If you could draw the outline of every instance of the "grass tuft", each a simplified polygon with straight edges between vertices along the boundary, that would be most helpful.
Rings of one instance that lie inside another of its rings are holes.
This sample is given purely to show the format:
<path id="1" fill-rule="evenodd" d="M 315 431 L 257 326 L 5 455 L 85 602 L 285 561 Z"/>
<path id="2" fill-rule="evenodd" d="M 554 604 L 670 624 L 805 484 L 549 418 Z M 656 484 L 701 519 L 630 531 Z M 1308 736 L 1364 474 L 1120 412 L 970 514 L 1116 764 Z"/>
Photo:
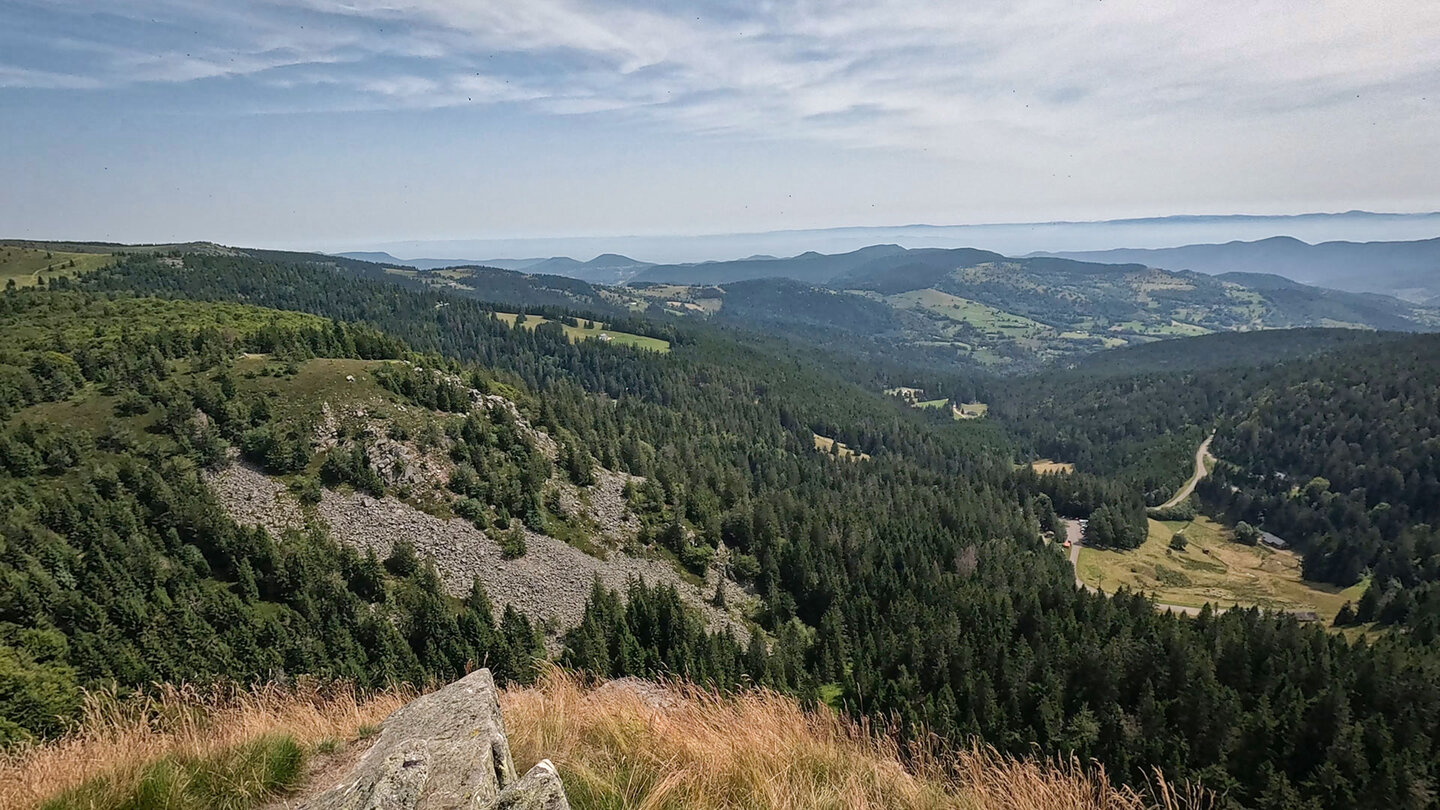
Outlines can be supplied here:
<path id="1" fill-rule="evenodd" d="M 1072 759 L 1055 761 L 1005 757 L 984 746 L 954 751 L 932 736 L 922 745 L 903 746 L 891 731 L 853 722 L 825 707 L 806 711 L 793 699 L 762 688 L 727 697 L 695 686 L 624 679 L 599 685 L 550 666 L 534 687 L 505 689 L 500 701 L 512 751 L 521 772 L 545 757 L 557 764 L 572 805 L 577 808 L 667 810 L 802 810 L 825 808 L 872 810 L 1183 810 L 1206 807 L 1208 797 L 1197 789 L 1178 791 L 1158 776 L 1145 794 L 1111 784 L 1102 768 Z M 373 737 L 382 718 L 413 696 L 404 690 L 363 695 L 348 687 L 305 683 L 248 690 L 160 687 L 153 696 L 120 700 L 109 694 L 89 695 L 85 722 L 64 739 L 7 753 L 0 760 L 0 808 L 41 807 L 45 810 L 250 810 L 312 779 L 305 755 L 339 752 L 343 742 Z"/>
<path id="2" fill-rule="evenodd" d="M 507 690 L 500 699 L 512 750 L 521 771 L 544 757 L 556 763 L 574 807 L 662 810 L 799 810 L 803 808 L 1017 810 L 1130 810 L 1201 807 L 1204 797 L 1193 791 L 1180 796 L 1160 779 L 1153 800 L 1111 784 L 1102 769 L 1082 767 L 1078 761 L 1051 763 L 1008 758 L 982 747 L 953 752 L 933 740 L 929 746 L 903 749 L 894 736 L 849 721 L 829 710 L 805 711 L 794 700 L 767 690 L 753 690 L 730 698 L 687 685 L 659 686 L 629 679 L 595 687 L 552 667 L 533 688 Z"/>
<path id="3" fill-rule="evenodd" d="M 117 810 L 245 810 L 285 789 L 296 786 L 305 775 L 305 749 L 291 735 L 267 735 L 206 756 L 169 755 L 147 765 L 134 780 L 107 775 L 92 779 L 44 803 L 41 810 L 95 810 L 102 808 Z"/>
<path id="4" fill-rule="evenodd" d="M 408 689 L 365 694 L 347 685 L 302 680 L 288 686 L 268 684 L 249 689 L 218 685 L 210 688 L 159 686 L 153 694 L 124 698 L 103 691 L 86 695 L 84 719 L 69 735 L 47 743 L 19 747 L 0 754 L 0 809 L 42 807 L 57 809 L 124 810 L 131 808 L 251 807 L 262 797 L 295 784 L 304 774 L 305 753 L 334 741 L 356 739 L 413 696 Z M 220 799 L 221 795 L 236 797 L 234 804 Z"/>

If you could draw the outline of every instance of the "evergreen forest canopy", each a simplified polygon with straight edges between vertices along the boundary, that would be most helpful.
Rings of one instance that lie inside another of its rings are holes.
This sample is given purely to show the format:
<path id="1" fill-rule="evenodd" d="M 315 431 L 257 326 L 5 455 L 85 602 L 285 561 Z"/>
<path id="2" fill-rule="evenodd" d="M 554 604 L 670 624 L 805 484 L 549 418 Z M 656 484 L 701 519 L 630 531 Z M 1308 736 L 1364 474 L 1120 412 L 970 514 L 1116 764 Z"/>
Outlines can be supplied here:
<path id="1" fill-rule="evenodd" d="M 276 535 L 234 524 L 204 483 L 235 454 L 290 481 L 303 500 L 321 485 L 399 494 L 369 474 L 364 456 L 326 455 L 311 439 L 315 414 L 264 391 L 297 386 L 314 359 L 420 364 L 515 403 L 522 417 L 560 441 L 561 471 L 579 484 L 594 464 L 647 479 L 630 498 L 651 543 L 702 569 L 722 543 L 737 563 L 732 573 L 758 597 L 748 641 L 712 631 L 668 588 L 636 583 L 621 595 L 595 587 L 580 625 L 561 632 L 562 662 L 607 676 L 677 673 L 727 689 L 751 680 L 961 743 L 975 736 L 1012 754 L 1073 752 L 1140 786 L 1157 767 L 1170 779 L 1199 779 L 1228 807 L 1432 807 L 1440 787 L 1440 599 L 1436 526 L 1438 337 L 1306 331 L 1250 351 L 1244 334 L 1177 340 L 1093 374 L 1078 368 L 1007 380 L 940 367 L 885 364 L 719 323 L 622 318 L 611 303 L 557 299 L 508 278 L 501 302 L 354 262 L 216 253 L 129 257 L 108 268 L 0 296 L 0 577 L 0 738 L 10 742 L 61 733 L 84 687 L 308 673 L 371 683 L 453 677 L 484 661 L 503 679 L 527 680 L 548 628 L 512 609 L 497 613 L 478 582 L 463 598 L 447 597 L 434 568 L 402 542 L 384 560 L 314 531 Z M 1307 575 L 1341 584 L 1369 575 L 1366 597 L 1345 620 L 1389 627 L 1354 639 L 1287 615 L 1240 609 L 1185 618 L 1158 612 L 1141 594 L 1096 595 L 1075 587 L 1071 564 L 1047 542 L 1063 516 L 1092 518 L 1117 546 L 1143 536 L 1146 512 L 1186 476 L 1196 443 L 1213 428 L 1222 465 L 1201 488 L 1206 507 L 1283 535 L 1304 552 Z M 533 491 L 552 463 L 507 422 L 476 419 L 461 389 L 389 371 L 376 377 L 422 421 L 396 429 L 448 432 L 471 477 L 451 488 L 485 517 L 543 527 L 557 518 Z M 515 304 L 551 319 L 600 317 L 671 343 L 668 355 L 568 337 L 558 324 L 514 329 L 493 312 Z M 957 400 L 990 402 L 990 418 L 968 422 L 902 405 L 881 390 L 916 381 Z M 1041 454 L 1077 462 L 1074 475 L 1038 475 L 1015 463 Z M 854 464 L 814 450 L 817 434 L 868 457 Z M 238 371 L 241 355 L 264 357 L 263 378 Z M 1219 348 L 1237 361 L 1216 366 Z"/>

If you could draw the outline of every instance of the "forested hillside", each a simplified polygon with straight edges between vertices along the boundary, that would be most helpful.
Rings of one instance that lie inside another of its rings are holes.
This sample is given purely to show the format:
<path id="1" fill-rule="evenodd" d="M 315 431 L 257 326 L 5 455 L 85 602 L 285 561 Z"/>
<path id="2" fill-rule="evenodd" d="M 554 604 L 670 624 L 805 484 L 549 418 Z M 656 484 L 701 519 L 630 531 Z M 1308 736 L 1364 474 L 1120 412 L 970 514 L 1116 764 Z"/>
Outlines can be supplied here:
<path id="1" fill-rule="evenodd" d="M 1157 460 L 1137 480 L 1118 471 L 1152 449 L 1112 454 L 1098 425 L 1187 443 L 1235 399 L 1218 382 L 1189 385 L 1114 428 L 1115 408 L 1177 385 L 1165 374 L 1086 395 L 1061 378 L 1027 417 L 1017 393 L 995 395 L 1004 418 L 963 423 L 900 407 L 875 389 L 835 375 L 858 361 L 684 323 L 664 326 L 669 354 L 569 339 L 559 327 L 511 328 L 480 301 L 308 262 L 186 255 L 178 264 L 140 256 L 75 281 L 5 293 L 1 363 L 7 402 L 0 487 L 4 500 L 0 667 L 6 735 L 51 734 L 76 710 L 77 687 L 113 680 L 136 688 L 152 680 L 313 672 L 374 680 L 449 675 L 478 660 L 522 680 L 539 628 L 513 610 L 495 622 L 486 594 L 446 601 L 429 566 L 401 552 L 381 561 L 321 533 L 271 534 L 234 525 L 211 499 L 201 474 L 240 453 L 307 488 L 310 471 L 338 490 L 373 486 L 363 454 L 319 476 L 328 458 L 310 439 L 306 412 L 274 407 L 309 359 L 407 360 L 513 402 L 524 419 L 561 443 L 564 474 L 582 478 L 591 464 L 646 479 L 628 498 L 649 545 L 703 570 L 724 545 L 733 577 L 757 597 L 748 644 L 713 633 L 669 589 L 634 586 L 623 600 L 597 587 L 581 622 L 563 635 L 563 662 L 609 675 L 674 672 L 725 687 L 747 677 L 914 731 L 922 726 L 959 742 L 975 736 L 1013 755 L 1074 753 L 1139 786 L 1157 766 L 1171 779 L 1199 778 L 1234 807 L 1426 807 L 1440 773 L 1440 658 L 1405 633 L 1357 644 L 1289 617 L 1242 610 L 1190 620 L 1162 613 L 1139 595 L 1098 596 L 1076 588 L 1070 563 L 1044 537 L 1056 510 L 1134 512 L 1148 487 L 1169 483 Z M 1017 452 L 996 425 L 1012 425 L 1024 449 L 1041 446 L 1043 407 L 1065 416 L 1056 426 L 1093 449 L 1090 476 L 1039 476 L 1012 468 Z M 397 376 L 386 396 L 463 428 L 472 405 L 448 385 L 408 386 Z M 520 486 L 463 487 L 484 516 L 544 524 L 550 516 Z M 482 462 L 475 471 L 520 476 L 534 457 L 521 438 L 483 430 L 481 446 L 515 455 L 514 468 Z M 816 435 L 838 440 L 867 459 L 817 453 Z M 277 398 L 255 394 L 262 379 Z"/>
<path id="2" fill-rule="evenodd" d="M 1411 331 L 1440 327 L 1440 316 L 1433 309 L 1380 295 L 1365 295 L 1312 287 L 1271 275 L 1235 274 L 1220 278 L 1182 270 L 1173 272 L 1139 264 L 1105 264 L 1050 257 L 1011 258 L 977 249 L 904 249 L 891 245 L 879 245 L 849 253 L 652 267 L 635 280 L 660 283 L 661 296 L 637 286 L 641 298 L 673 314 L 695 316 L 717 310 L 720 318 L 814 342 L 839 341 L 852 350 L 871 354 L 871 343 L 935 364 L 1017 373 L 1030 372 L 1050 361 L 1071 360 L 1108 348 L 1218 332 L 1301 327 L 1335 327 Z M 689 292 L 704 287 L 713 304 L 699 311 L 685 304 Z"/>
<path id="3" fill-rule="evenodd" d="M 1440 359 L 1440 338 L 1425 336 L 1288 368 L 1228 420 L 1217 441 L 1217 453 L 1232 463 L 1206 489 L 1208 496 L 1223 504 L 1233 518 L 1257 524 L 1306 549 L 1306 576 L 1342 585 L 1352 585 L 1368 573 L 1372 580 L 1353 615 L 1341 617 L 1340 623 L 1380 621 L 1387 624 L 1411 624 L 1428 639 L 1440 638 Z"/>
<path id="4" fill-rule="evenodd" d="M 1003 422 L 1035 454 L 1074 461 L 1081 470 L 1131 483 L 1155 506 L 1183 479 L 1186 459 L 1208 427 L 1218 428 L 1212 450 L 1222 463 L 1198 489 L 1202 499 L 1228 516 L 1274 533 L 1303 553 L 1306 578 L 1348 587 L 1370 576 L 1365 598 L 1342 621 L 1410 625 L 1425 640 L 1440 634 L 1435 588 L 1440 575 L 1436 504 L 1440 504 L 1436 414 L 1440 414 L 1440 336 L 1304 331 L 1217 336 L 1133 348 L 1095 356 L 1073 370 L 994 384 L 980 395 L 991 399 L 990 415 Z"/>

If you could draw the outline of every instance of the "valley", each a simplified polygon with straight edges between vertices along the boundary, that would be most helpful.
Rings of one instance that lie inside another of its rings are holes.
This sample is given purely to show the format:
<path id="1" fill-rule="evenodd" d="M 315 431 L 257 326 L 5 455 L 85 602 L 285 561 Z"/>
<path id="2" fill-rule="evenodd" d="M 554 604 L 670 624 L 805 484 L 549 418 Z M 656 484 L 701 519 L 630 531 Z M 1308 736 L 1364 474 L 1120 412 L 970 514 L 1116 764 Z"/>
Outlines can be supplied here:
<path id="1" fill-rule="evenodd" d="M 1193 609 L 1209 604 L 1216 609 L 1247 607 L 1301 614 L 1313 621 L 1328 622 L 1346 602 L 1357 602 L 1369 583 L 1363 581 L 1347 588 L 1304 580 L 1298 553 L 1242 544 L 1235 540 L 1234 532 L 1202 514 L 1189 521 L 1149 521 L 1146 541 L 1136 550 L 1117 551 L 1084 546 L 1079 549 L 1077 571 L 1080 582 L 1110 594 L 1122 587 L 1152 595 L 1157 603 Z M 1171 541 L 1178 533 L 1186 539 L 1183 551 L 1171 547 Z"/>
<path id="2" fill-rule="evenodd" d="M 0 297 L 0 498 L 10 507 L 0 559 L 12 591 L 0 600 L 0 642 L 21 687 L 0 697 L 11 740 L 53 739 L 89 683 L 260 677 L 279 668 L 342 678 L 362 689 L 457 676 L 481 660 L 506 684 L 534 683 L 548 661 L 607 679 L 675 675 L 726 692 L 760 684 L 848 716 L 932 729 L 946 744 L 989 739 L 1013 756 L 1039 749 L 1089 754 L 1140 786 L 1143 744 L 1172 753 L 1166 779 L 1225 772 L 1250 797 L 1273 790 L 1225 764 L 1239 742 L 1197 755 L 1195 744 L 1239 723 L 1257 728 L 1277 722 L 1273 706 L 1318 666 L 1329 684 L 1370 666 L 1412 707 L 1436 662 L 1424 645 L 1435 631 L 1427 520 L 1429 409 L 1434 335 L 1267 329 L 1167 339 L 1057 358 L 1038 373 L 965 364 L 867 352 L 932 319 L 959 335 L 989 334 L 996 356 L 1047 338 L 1036 307 L 1087 291 L 1087 306 L 1138 290 L 1107 271 L 1040 265 L 1064 284 L 1050 289 L 1022 266 L 945 270 L 921 287 L 873 277 L 863 295 L 796 282 L 739 281 L 697 292 L 651 285 L 657 297 L 637 309 L 621 289 L 508 271 L 411 274 L 353 259 L 212 248 L 173 255 L 126 254 L 110 265 Z M 1117 718 L 1112 732 L 1066 737 L 1035 715 Z M 1291 791 L 1323 794 L 1312 767 L 1264 751 Z M 1068 560 L 1044 541 L 1083 519 L 1111 546 L 1073 545 Z M 1347 689 L 1343 697 L 1361 722 L 1387 723 L 1401 710 Z M 1242 523 L 1287 537 L 1291 550 L 1235 542 Z M 1177 672 L 1136 662 L 1179 660 L 1205 677 L 1176 687 Z M 1354 437 L 1364 411 L 1386 438 L 1368 451 Z M 1210 633 L 1223 633 L 1235 654 L 1220 668 L 1208 654 Z M 678 316 L 653 301 L 712 301 L 724 304 Z M 1381 470 L 1372 495 L 1349 480 L 1359 465 Z M 1175 284 L 1141 273 L 1145 296 L 1176 294 Z M 1326 520 L 1367 521 L 1364 532 L 1307 529 Z M 1127 722 L 1155 728 L 1145 742 L 1120 732 Z M 1122 330 L 1147 323 L 1116 303 Z M 1217 700 L 1234 707 L 1232 718 L 1199 709 Z M 1220 607 L 1205 625 L 1192 619 L 1204 602 Z M 1274 655 L 1322 645 L 1327 657 Z"/>
<path id="3" fill-rule="evenodd" d="M 1440 810 L 1440 122 L 1440 2 L 1204 3 L 691 2 L 538 0 L 0 2 L 0 810 Z"/>

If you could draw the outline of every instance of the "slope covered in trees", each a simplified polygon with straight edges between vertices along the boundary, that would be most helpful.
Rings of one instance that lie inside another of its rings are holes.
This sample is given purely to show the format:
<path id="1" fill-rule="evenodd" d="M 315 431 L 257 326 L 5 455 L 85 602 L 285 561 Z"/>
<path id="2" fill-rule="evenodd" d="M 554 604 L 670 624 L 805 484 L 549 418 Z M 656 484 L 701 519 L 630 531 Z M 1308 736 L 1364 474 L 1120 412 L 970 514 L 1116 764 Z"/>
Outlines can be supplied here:
<path id="1" fill-rule="evenodd" d="M 1128 483 L 1154 506 L 1183 479 L 1186 459 L 1210 425 L 1218 429 L 1212 451 L 1223 462 L 1197 490 L 1203 500 L 1226 512 L 1231 523 L 1245 522 L 1272 532 L 1303 552 L 1306 578 L 1348 587 L 1371 576 L 1363 605 L 1356 605 L 1355 621 L 1410 625 L 1428 640 L 1440 632 L 1435 586 L 1440 577 L 1437 437 L 1440 426 L 1440 335 L 1354 334 L 1304 330 L 1296 333 L 1214 336 L 1101 354 L 1072 371 L 995 384 L 981 395 L 991 400 L 990 412 L 1036 454 L 1074 461 L 1083 470 Z M 1262 352 L 1278 359 L 1263 363 Z"/>
<path id="2" fill-rule="evenodd" d="M 1424 807 L 1439 775 L 1440 701 L 1436 656 L 1403 634 L 1358 644 L 1286 617 L 1241 610 L 1192 620 L 1158 613 L 1139 596 L 1100 597 L 1075 588 L 1069 562 L 1040 537 L 1056 509 L 1134 511 L 1145 487 L 1116 477 L 1042 477 L 1012 469 L 1012 449 L 992 424 L 957 423 L 899 407 L 879 392 L 837 377 L 824 354 L 796 357 L 788 344 L 688 327 L 673 331 L 668 355 L 567 340 L 559 329 L 511 329 L 475 300 L 353 277 L 337 285 L 335 268 L 233 257 L 186 257 L 184 269 L 142 257 L 80 280 L 76 293 L 58 289 L 6 294 L 14 325 L 42 298 L 69 295 L 78 307 L 119 305 L 134 293 L 164 296 L 161 308 L 201 301 L 259 304 L 345 321 L 189 333 L 154 331 L 166 349 L 140 339 L 119 366 L 187 377 L 155 398 L 136 387 L 156 425 L 132 446 L 78 428 L 59 388 L 8 417 L 6 445 L 23 466 L 6 468 L 3 486 L 20 508 L 4 526 L 3 574 L 33 595 L 5 610 L 5 654 L 42 695 L 74 693 L 71 685 L 114 676 L 83 655 L 85 633 L 110 634 L 105 661 L 186 656 L 152 634 L 153 614 L 178 601 L 155 577 L 177 577 L 231 612 L 226 628 L 278 622 L 293 636 L 276 641 L 284 670 L 345 674 L 378 664 L 362 657 L 386 648 L 396 663 L 374 670 L 412 679 L 462 665 L 470 655 L 517 655 L 534 637 L 517 616 L 491 626 L 479 595 L 462 606 L 434 600 L 425 567 L 403 559 L 376 565 L 322 537 L 272 538 L 219 520 L 194 483 L 195 467 L 218 463 L 258 417 L 251 402 L 226 396 L 224 365 L 240 351 L 382 357 L 423 350 L 426 364 L 506 390 L 530 420 L 607 467 L 645 477 L 630 502 L 651 535 L 727 547 L 744 568 L 735 572 L 760 598 L 748 647 L 706 633 L 664 589 L 633 588 L 626 602 L 597 590 L 583 623 L 566 638 L 565 661 L 608 673 L 680 671 L 724 686 L 745 676 L 914 730 L 922 725 L 959 741 L 975 735 L 1012 754 L 1075 752 L 1140 785 L 1153 765 L 1172 779 L 1199 778 L 1241 807 Z M 171 523 L 174 509 L 149 508 L 121 475 L 119 488 L 89 471 L 144 462 L 175 492 L 194 492 L 191 509 L 215 524 Z M 47 330 L 10 349 L 4 365 L 52 380 L 50 369 L 101 356 L 78 331 L 64 343 Z M 153 551 L 126 559 L 140 570 L 110 582 L 97 577 L 77 612 L 65 576 L 114 567 L 106 557 L 76 551 L 134 526 Z M 196 652 L 178 670 L 124 670 L 122 681 L 268 671 L 275 652 L 245 646 L 217 663 Z M 814 451 L 813 435 L 831 436 L 871 458 L 846 464 Z M 1200 424 L 1210 411 L 1202 392 L 1186 422 L 1156 413 L 1135 431 Z M 1097 465 L 1118 464 L 1082 426 L 1108 410 L 1073 408 L 1074 436 L 1091 437 Z M 68 507 L 49 508 L 56 477 L 89 483 Z M 121 373 L 103 359 L 71 382 L 100 387 Z M 386 644 L 346 641 L 373 624 L 396 629 Z M 48 734 L 33 711 L 6 708 L 20 728 Z M 1174 386 L 1158 376 L 1121 391 L 1128 398 Z M 202 612 L 209 625 L 179 636 L 193 650 L 221 619 Z M 97 524 L 90 517 L 131 502 L 137 505 Z M 1058 382 L 1054 403 L 1076 401 Z M 52 677 L 71 678 L 56 692 L 43 685 Z"/>

